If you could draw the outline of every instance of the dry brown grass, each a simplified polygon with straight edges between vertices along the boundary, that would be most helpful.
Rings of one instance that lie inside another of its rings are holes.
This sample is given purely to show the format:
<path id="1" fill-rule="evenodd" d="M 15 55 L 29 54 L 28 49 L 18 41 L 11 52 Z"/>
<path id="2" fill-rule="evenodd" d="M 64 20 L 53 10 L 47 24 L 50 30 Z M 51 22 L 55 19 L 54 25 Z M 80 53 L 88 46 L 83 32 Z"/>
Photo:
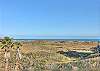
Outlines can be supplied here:
<path id="1" fill-rule="evenodd" d="M 81 51 L 85 50 L 83 51 L 89 51 L 92 47 L 96 47 L 97 46 L 97 42 L 76 42 L 78 43 L 74 42 L 64 42 L 64 43 L 49 41 L 33 41 L 31 42 L 21 42 L 23 46 L 20 48 L 21 52 L 23 55 L 23 60 L 22 58 L 23 63 L 22 63 L 28 70 L 30 66 L 31 67 L 33 71 L 37 70 L 38 71 L 42 71 L 41 69 L 45 70 L 46 71 L 55 71 L 57 69 L 59 71 L 61 71 L 61 69 L 59 69 L 59 66 L 66 67 L 66 63 L 67 65 L 68 63 L 78 61 L 78 59 L 76 58 L 70 58 L 56 52 L 61 51 L 65 51 L 72 50 L 70 51 L 74 50 L 79 51 L 79 50 Z M 97 62 L 98 59 L 99 59 L 100 59 L 100 58 L 97 59 L 96 58 L 92 58 L 90 59 L 94 62 Z M 3 59 L 3 55 L 1 53 L 0 56 L 1 54 L 0 59 L 1 57 L 0 62 L 1 60 L 0 64 L 1 63 Z M 63 71 L 65 71 L 68 69 L 66 68 L 65 67 Z M 32 67 L 32 63 L 36 65 L 35 66 L 33 65 Z M 0 51 L 2 51 L 3 53 L 3 51 L 1 48 Z M 52 67 L 51 69 L 48 67 Z M 95 63 L 92 64 L 95 65 Z M 84 61 L 83 64 L 85 63 Z M 87 59 L 86 61 L 88 61 Z M 2 69 L 1 67 L 0 69 Z M 70 69 L 68 70 L 70 71 Z M 30 71 L 29 69 L 28 71 Z M 84 68 L 84 65 L 83 66 Z M 46 67 L 48 68 L 45 68 Z"/>

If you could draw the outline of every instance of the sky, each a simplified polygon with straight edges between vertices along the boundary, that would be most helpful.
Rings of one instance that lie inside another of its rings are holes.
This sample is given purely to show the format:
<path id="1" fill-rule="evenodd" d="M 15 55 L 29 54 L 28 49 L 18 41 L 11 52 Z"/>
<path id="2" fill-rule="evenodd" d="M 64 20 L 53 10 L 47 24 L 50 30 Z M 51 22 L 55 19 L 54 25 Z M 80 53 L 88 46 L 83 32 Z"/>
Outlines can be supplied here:
<path id="1" fill-rule="evenodd" d="M 89 38 L 100 38 L 100 4 L 100 0 L 0 0 L 0 36 L 11 36 L 15 38 L 56 38 L 70 38 L 75 37 L 84 38 L 82 37 Z"/>

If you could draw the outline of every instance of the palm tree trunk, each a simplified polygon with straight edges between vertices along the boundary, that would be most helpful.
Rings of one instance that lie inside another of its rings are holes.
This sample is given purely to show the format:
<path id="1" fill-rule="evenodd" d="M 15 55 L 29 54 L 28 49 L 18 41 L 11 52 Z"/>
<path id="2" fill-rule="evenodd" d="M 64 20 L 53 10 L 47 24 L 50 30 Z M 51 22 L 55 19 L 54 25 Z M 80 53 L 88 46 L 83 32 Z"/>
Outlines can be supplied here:
<path id="1" fill-rule="evenodd" d="M 21 65 L 19 61 L 16 62 L 15 71 L 21 71 Z"/>
<path id="2" fill-rule="evenodd" d="M 17 61 L 16 62 L 15 71 L 21 71 L 21 67 L 22 67 L 20 63 L 21 55 L 19 48 L 17 48 L 16 59 Z"/>
<path id="3" fill-rule="evenodd" d="M 19 61 L 22 57 L 20 51 L 19 47 L 18 49 L 17 47 L 17 57 L 16 57 Z"/>
<path id="4" fill-rule="evenodd" d="M 5 70 L 5 71 L 9 71 L 9 67 L 7 66 L 9 66 L 8 59 L 6 59 Z"/>
<path id="5" fill-rule="evenodd" d="M 6 50 L 5 51 L 5 56 L 4 54 L 5 60 L 5 71 L 10 71 L 9 68 L 9 62 L 10 52 Z"/>

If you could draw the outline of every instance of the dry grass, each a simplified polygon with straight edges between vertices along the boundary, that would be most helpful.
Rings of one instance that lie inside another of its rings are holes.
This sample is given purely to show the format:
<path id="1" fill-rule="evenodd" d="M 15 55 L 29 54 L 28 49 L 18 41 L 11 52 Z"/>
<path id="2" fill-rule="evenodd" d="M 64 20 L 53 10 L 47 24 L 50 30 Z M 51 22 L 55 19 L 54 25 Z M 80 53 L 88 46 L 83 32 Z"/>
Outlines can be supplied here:
<path id="1" fill-rule="evenodd" d="M 24 70 L 29 71 L 75 71 L 75 68 L 78 71 L 80 71 L 81 68 L 81 71 L 93 71 L 93 70 L 95 71 L 95 70 L 99 71 L 96 68 L 96 64 L 100 65 L 99 64 L 99 63 L 96 62 L 100 62 L 100 61 L 97 60 L 100 60 L 100 58 L 91 58 L 90 60 L 86 59 L 88 60 L 84 60 L 82 61 L 78 59 L 80 58 L 67 57 L 61 54 L 57 53 L 59 51 L 66 51 L 70 50 L 73 51 L 71 50 L 78 51 L 83 51 L 84 49 L 84 53 L 86 51 L 90 51 L 90 49 L 97 46 L 97 42 L 68 42 L 68 41 L 63 43 L 51 41 L 34 41 L 30 42 L 21 42 L 23 46 L 20 48 L 21 52 L 21 53 L 23 56 L 21 60 L 21 63 L 24 68 L 23 70 L 26 71 Z M 1 65 L 3 60 L 3 55 L 2 55 L 3 50 L 1 49 L 0 48 L 1 53 L 0 51 L 0 63 Z M 13 57 L 15 56 L 13 54 L 12 57 L 11 61 L 13 67 L 13 64 L 14 66 L 15 61 Z M 94 66 L 95 69 L 91 68 L 91 70 L 90 70 L 87 68 L 84 67 L 86 66 Z M 4 68 L 0 65 L 0 69 L 2 69 Z M 14 54 L 15 54 L 14 50 L 13 53 Z M 0 70 L 2 71 L 4 70 Z"/>

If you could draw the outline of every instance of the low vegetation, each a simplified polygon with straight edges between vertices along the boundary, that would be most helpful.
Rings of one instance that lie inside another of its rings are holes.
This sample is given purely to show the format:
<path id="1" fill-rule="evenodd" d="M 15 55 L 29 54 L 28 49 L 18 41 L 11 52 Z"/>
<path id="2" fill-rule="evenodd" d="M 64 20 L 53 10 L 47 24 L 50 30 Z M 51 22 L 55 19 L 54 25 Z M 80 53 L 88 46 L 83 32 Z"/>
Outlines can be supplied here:
<path id="1" fill-rule="evenodd" d="M 41 40 L 27 41 L 23 41 L 19 42 L 15 41 L 11 38 L 8 37 L 4 37 L 4 38 L 0 40 L 0 71 L 99 71 L 100 69 L 100 63 L 99 50 L 100 46 L 99 46 L 98 42 L 86 42 L 72 41 L 74 42 L 66 41 L 53 41 Z"/>

